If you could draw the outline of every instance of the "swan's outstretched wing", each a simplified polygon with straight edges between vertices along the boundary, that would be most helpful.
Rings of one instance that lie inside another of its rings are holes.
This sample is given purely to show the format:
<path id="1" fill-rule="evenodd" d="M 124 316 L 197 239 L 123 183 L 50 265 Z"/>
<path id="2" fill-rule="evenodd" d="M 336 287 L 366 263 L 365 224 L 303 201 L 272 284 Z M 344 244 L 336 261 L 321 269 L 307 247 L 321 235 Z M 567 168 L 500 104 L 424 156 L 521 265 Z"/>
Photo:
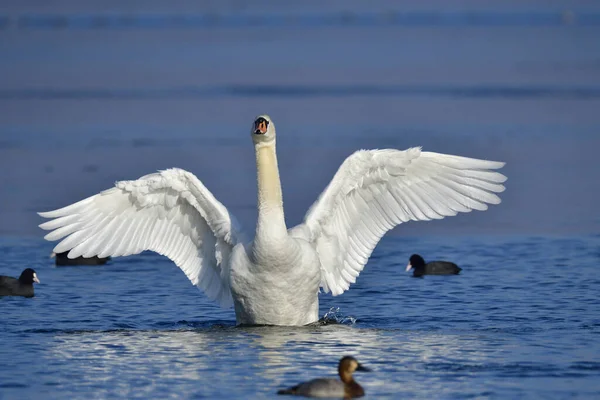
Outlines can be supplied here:
<path id="1" fill-rule="evenodd" d="M 337 295 L 348 289 L 362 270 L 377 243 L 386 232 L 402 222 L 437 219 L 463 212 L 488 209 L 486 203 L 499 204 L 501 199 L 495 194 L 504 190 L 505 175 L 490 170 L 501 168 L 503 163 L 421 151 L 420 147 L 402 151 L 389 149 L 383 150 L 357 151 L 345 160 L 328 186 L 309 210 L 303 223 L 292 229 L 290 233 L 314 243 L 321 261 L 323 289 Z"/>
<path id="2" fill-rule="evenodd" d="M 239 240 L 239 226 L 227 210 L 193 174 L 180 169 L 168 169 L 131 181 L 120 181 L 112 188 L 68 206 L 54 211 L 39 213 L 42 217 L 53 219 L 40 225 L 42 229 L 53 230 L 44 237 L 48 240 L 64 239 L 54 248 L 55 254 L 69 250 L 68 258 L 99 256 L 103 257 L 136 254 L 146 250 L 152 250 L 173 260 L 185 273 L 192 283 L 204 291 L 208 297 L 225 307 L 232 305 L 229 283 L 228 260 L 231 249 Z"/>

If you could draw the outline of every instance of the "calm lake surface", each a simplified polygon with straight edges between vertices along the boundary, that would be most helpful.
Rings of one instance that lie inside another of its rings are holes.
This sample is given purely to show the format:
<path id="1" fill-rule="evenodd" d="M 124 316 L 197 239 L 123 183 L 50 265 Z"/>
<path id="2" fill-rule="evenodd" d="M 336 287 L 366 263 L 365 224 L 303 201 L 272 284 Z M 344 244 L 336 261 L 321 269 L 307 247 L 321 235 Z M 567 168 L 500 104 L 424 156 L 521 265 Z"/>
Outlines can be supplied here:
<path id="1" fill-rule="evenodd" d="M 109 266 L 94 267 L 36 267 L 41 280 L 34 299 L 1 298 L 0 341 L 2 398 L 276 398 L 275 389 L 317 376 L 334 376 L 339 357 L 351 353 L 375 372 L 356 375 L 372 398 L 596 398 L 600 392 L 600 296 L 598 271 L 600 236 L 564 237 L 516 236 L 384 238 L 357 283 L 341 297 L 321 296 L 321 315 L 339 307 L 338 318 L 343 323 L 301 328 L 235 327 L 234 310 L 223 310 L 210 303 L 169 260 L 152 253 L 114 260 Z M 458 261 L 463 268 L 462 275 L 413 278 L 403 271 L 411 251 Z M 5 239 L 0 242 L 2 274 L 50 250 L 49 245 L 39 240 Z"/>
<path id="2" fill-rule="evenodd" d="M 104 6 L 63 0 L 51 4 L 4 1 L 0 6 L 0 275 L 18 276 L 25 267 L 35 267 L 41 280 L 34 299 L 0 298 L 0 399 L 134 398 L 276 398 L 276 390 L 316 376 L 335 376 L 337 361 L 344 355 L 353 355 L 375 372 L 356 375 L 370 398 L 600 398 L 600 178 L 600 8 L 588 2 L 509 1 L 483 5 L 473 1 L 377 2 L 242 2 L 108 3 Z M 208 301 L 169 260 L 151 253 L 115 259 L 103 267 L 54 267 L 49 255 L 54 244 L 43 241 L 36 212 L 63 206 L 111 187 L 116 180 L 133 179 L 163 168 L 178 167 L 194 172 L 251 233 L 256 219 L 256 174 L 249 130 L 255 114 L 270 113 L 278 128 L 278 151 L 288 226 L 295 226 L 347 156 L 359 148 L 406 148 L 420 145 L 425 150 L 508 162 L 502 172 L 509 177 L 499 206 L 438 221 L 403 224 L 384 237 L 355 285 L 341 296 L 321 295 L 321 315 L 328 314 L 330 323 L 304 328 L 236 327 L 233 310 L 222 310 Z M 457 262 L 463 269 L 460 276 L 413 278 L 403 270 L 412 253 Z"/>

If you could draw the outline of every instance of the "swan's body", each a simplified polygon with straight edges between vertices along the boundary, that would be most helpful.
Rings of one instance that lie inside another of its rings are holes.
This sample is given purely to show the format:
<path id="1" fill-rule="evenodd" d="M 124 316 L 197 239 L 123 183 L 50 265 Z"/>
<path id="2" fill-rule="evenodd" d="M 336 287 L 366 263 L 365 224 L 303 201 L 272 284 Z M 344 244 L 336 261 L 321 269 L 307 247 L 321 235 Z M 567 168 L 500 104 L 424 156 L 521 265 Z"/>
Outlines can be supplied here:
<path id="1" fill-rule="evenodd" d="M 238 324 L 301 325 L 318 321 L 318 288 L 336 295 L 343 293 L 355 281 L 381 237 L 396 225 L 411 220 L 438 219 L 474 209 L 485 210 L 488 203 L 497 204 L 501 201 L 494 193 L 504 191 L 505 176 L 490 170 L 502 167 L 503 163 L 425 152 L 416 147 L 406 150 L 359 150 L 346 159 L 328 186 L 309 210 L 302 224 L 288 230 L 285 222 L 275 145 L 275 128 L 268 115 L 256 118 L 252 131 L 256 155 L 258 183 L 258 218 L 254 240 L 246 242 L 235 219 L 194 175 L 181 169 L 171 169 L 148 175 L 134 181 L 120 181 L 112 188 L 61 209 L 39 214 L 52 220 L 39 226 L 51 231 L 45 238 L 49 240 L 63 239 L 53 250 L 57 253 L 70 250 L 69 257 L 120 256 L 152 250 L 171 258 L 207 296 L 225 307 L 234 305 Z"/>

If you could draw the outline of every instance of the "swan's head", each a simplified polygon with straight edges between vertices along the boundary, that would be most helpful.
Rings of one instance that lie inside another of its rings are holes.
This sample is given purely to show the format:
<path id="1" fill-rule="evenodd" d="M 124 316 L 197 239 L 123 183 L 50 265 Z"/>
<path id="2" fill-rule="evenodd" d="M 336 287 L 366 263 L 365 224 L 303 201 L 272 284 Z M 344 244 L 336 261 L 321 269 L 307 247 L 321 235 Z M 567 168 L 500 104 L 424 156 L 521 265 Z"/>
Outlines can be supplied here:
<path id="1" fill-rule="evenodd" d="M 255 119 L 252 125 L 251 134 L 254 144 L 263 143 L 269 143 L 274 141 L 276 135 L 275 126 L 271 119 L 268 115 L 258 115 Z"/>

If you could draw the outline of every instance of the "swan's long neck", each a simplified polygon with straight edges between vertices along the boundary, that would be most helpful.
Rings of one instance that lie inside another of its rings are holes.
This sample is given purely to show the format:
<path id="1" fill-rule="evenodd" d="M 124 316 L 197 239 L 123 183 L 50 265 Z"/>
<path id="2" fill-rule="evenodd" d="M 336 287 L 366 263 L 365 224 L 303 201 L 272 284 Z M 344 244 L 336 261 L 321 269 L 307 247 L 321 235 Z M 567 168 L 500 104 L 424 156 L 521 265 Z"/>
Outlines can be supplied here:
<path id="1" fill-rule="evenodd" d="M 279 174 L 275 146 L 275 142 L 268 144 L 260 144 L 255 146 L 257 168 L 258 190 L 258 220 L 256 230 L 256 240 L 262 240 L 276 239 L 287 235 L 283 206 L 282 192 Z"/>

